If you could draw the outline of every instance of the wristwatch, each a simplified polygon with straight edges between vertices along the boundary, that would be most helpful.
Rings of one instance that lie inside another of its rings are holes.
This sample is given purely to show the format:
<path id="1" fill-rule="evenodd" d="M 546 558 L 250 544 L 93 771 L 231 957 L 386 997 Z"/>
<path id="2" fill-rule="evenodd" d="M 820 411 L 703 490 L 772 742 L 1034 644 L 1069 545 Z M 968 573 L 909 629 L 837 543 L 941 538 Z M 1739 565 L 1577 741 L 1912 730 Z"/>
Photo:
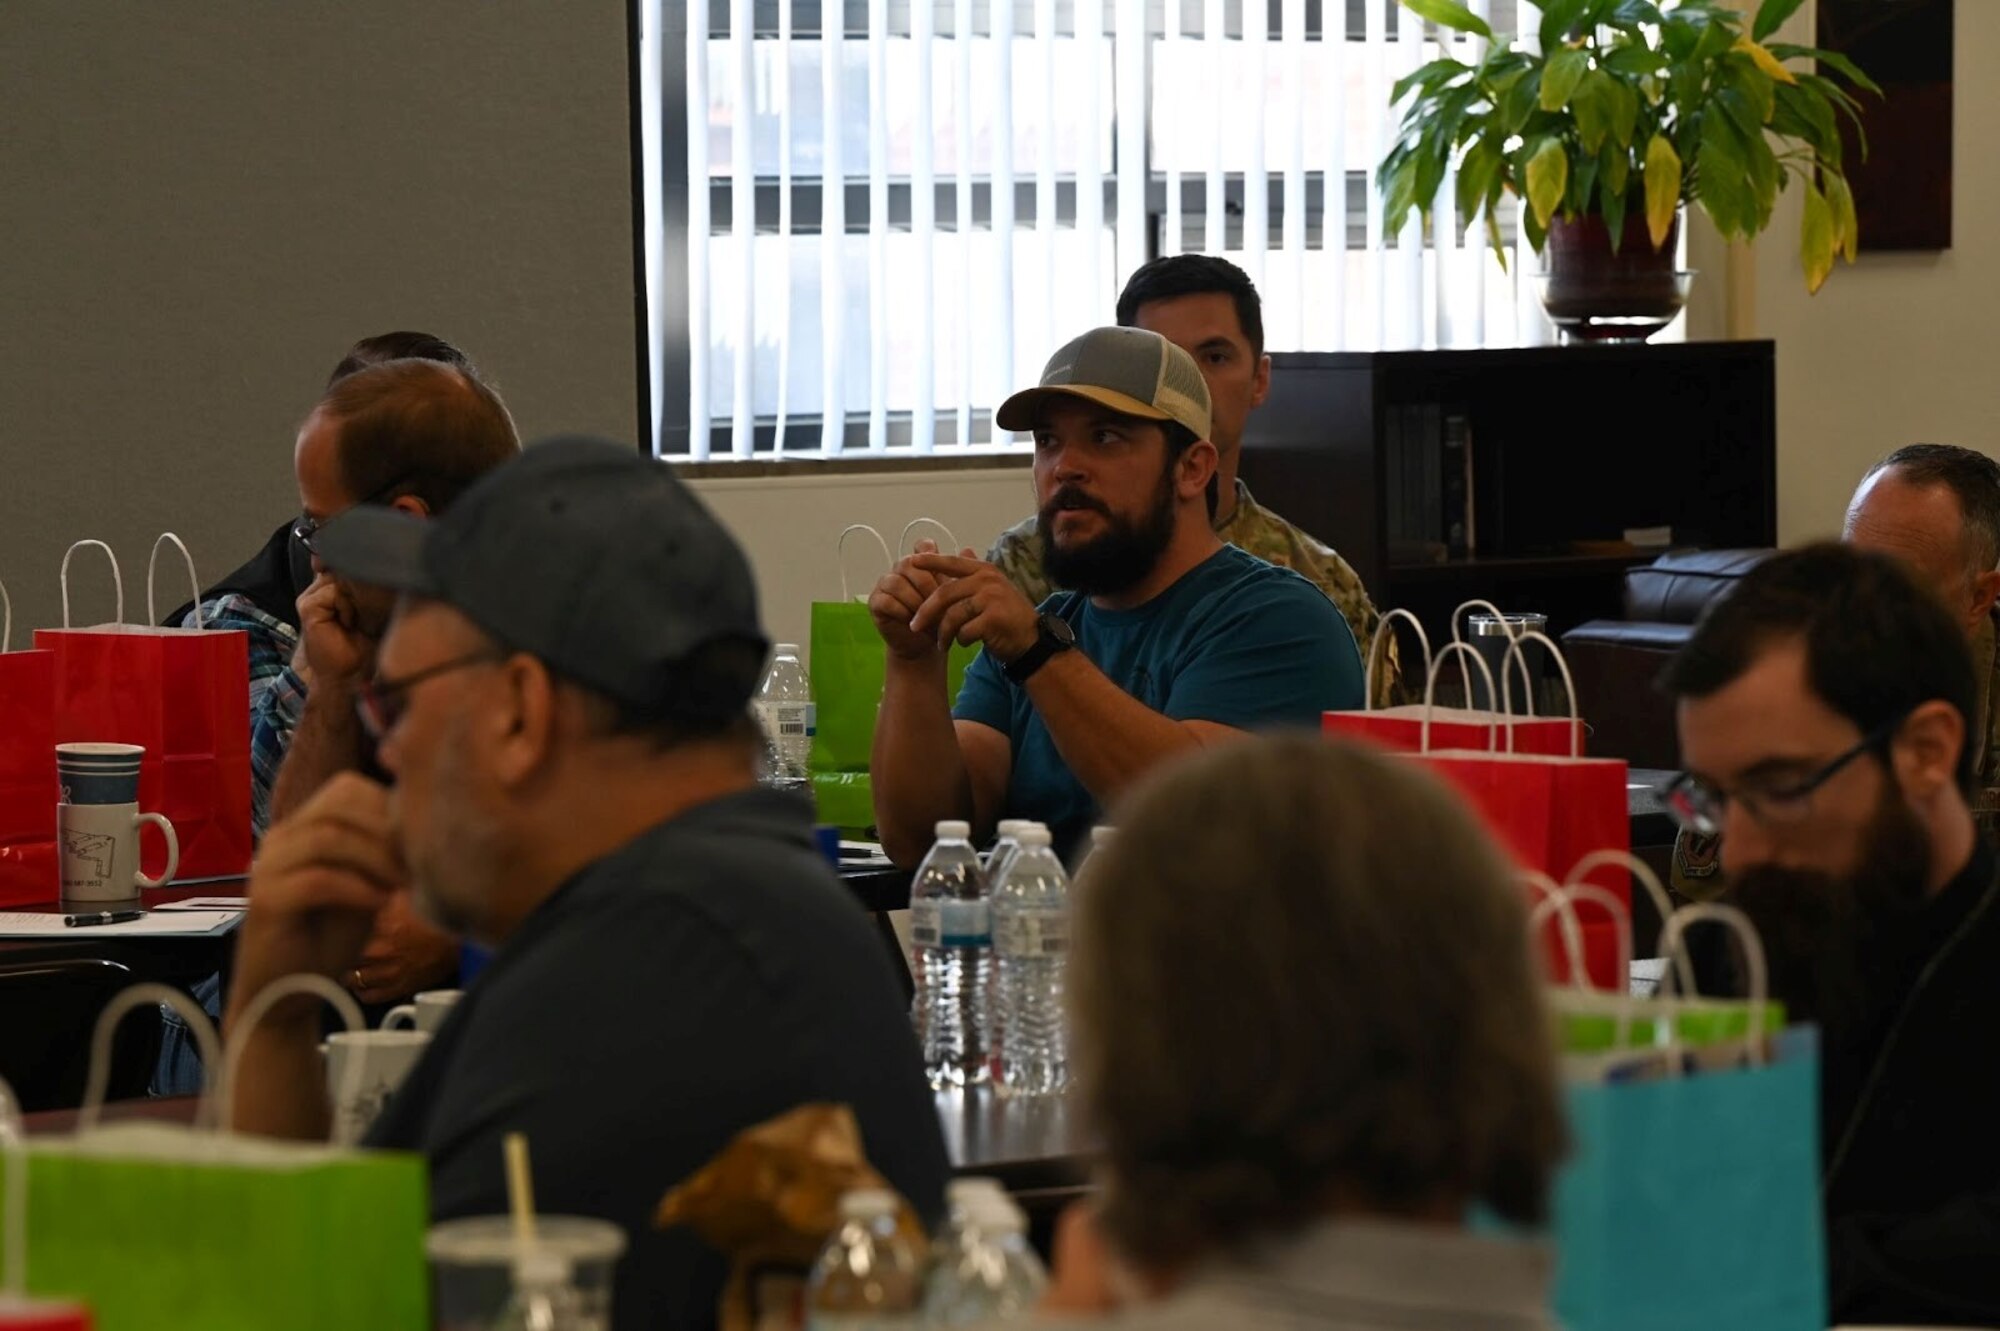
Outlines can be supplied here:
<path id="1" fill-rule="evenodd" d="M 1003 666 L 1003 674 L 1016 685 L 1023 684 L 1054 655 L 1075 648 L 1075 634 L 1069 623 L 1054 613 L 1043 612 L 1036 617 L 1039 633 L 1037 640 L 1019 657 Z"/>

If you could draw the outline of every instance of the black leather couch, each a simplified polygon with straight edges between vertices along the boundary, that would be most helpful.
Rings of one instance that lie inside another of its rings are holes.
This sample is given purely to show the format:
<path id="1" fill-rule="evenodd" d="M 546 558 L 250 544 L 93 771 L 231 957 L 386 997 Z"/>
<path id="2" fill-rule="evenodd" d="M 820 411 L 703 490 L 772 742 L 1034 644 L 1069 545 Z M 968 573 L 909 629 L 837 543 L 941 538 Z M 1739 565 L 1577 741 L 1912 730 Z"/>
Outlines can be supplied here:
<path id="1" fill-rule="evenodd" d="M 1736 549 L 1674 552 L 1626 572 L 1623 620 L 1591 620 L 1563 634 L 1562 643 L 1574 678 L 1580 710 L 1589 727 L 1589 749 L 1593 755 L 1622 758 L 1635 768 L 1673 769 L 1679 765 L 1672 703 L 1656 690 L 1653 683 L 1669 658 L 1685 643 L 1700 612 L 1773 551 Z"/>

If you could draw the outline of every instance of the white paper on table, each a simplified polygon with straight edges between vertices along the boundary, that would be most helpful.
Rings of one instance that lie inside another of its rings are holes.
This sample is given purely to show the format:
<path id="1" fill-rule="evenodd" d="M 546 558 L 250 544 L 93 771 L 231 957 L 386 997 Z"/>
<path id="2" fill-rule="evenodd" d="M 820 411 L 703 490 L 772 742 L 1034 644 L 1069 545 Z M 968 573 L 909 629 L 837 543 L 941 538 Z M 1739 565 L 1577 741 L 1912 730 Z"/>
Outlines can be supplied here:
<path id="1" fill-rule="evenodd" d="M 233 910 L 179 911 L 158 914 L 150 913 L 137 920 L 78 927 L 65 925 L 63 913 L 0 912 L 0 938 L 59 937 L 82 941 L 104 936 L 206 936 L 226 931 L 242 919 L 242 911 Z"/>
<path id="2" fill-rule="evenodd" d="M 157 912 L 212 911 L 230 911 L 239 912 L 247 909 L 247 897 L 214 896 L 190 898 L 149 907 L 148 909 Z"/>

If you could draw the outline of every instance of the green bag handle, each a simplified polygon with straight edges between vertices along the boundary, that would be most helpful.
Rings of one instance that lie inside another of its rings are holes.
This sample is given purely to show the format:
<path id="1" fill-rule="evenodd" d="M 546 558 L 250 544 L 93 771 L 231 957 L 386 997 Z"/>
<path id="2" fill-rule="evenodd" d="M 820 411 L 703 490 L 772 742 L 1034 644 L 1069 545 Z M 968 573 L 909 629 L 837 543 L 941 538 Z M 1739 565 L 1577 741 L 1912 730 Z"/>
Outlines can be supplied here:
<path id="1" fill-rule="evenodd" d="M 890 569 L 895 562 L 887 543 L 878 530 L 866 523 L 857 523 L 849 526 L 842 531 L 837 542 L 837 560 L 841 581 L 841 602 L 846 603 L 852 601 L 866 604 L 867 596 L 855 597 L 851 594 L 844 558 L 845 547 L 850 536 L 858 532 L 865 532 L 874 538 L 882 553 L 884 570 Z"/>
<path id="2" fill-rule="evenodd" d="M 1630 917 L 1613 894 L 1590 883 L 1556 884 L 1551 877 L 1536 870 L 1522 870 L 1521 878 L 1544 895 L 1529 915 L 1529 937 L 1535 937 L 1551 914 L 1556 918 L 1569 965 L 1569 989 L 1598 1001 L 1598 991 L 1589 987 L 1581 929 L 1574 905 L 1579 899 L 1593 901 L 1609 910 L 1617 930 L 1619 973 L 1629 977 L 1633 946 Z M 1630 996 L 1629 978 L 1623 992 L 1612 996 L 1615 1009 L 1614 1048 L 1629 1049 L 1636 1002 Z"/>
<path id="3" fill-rule="evenodd" d="M 365 1030 L 368 1024 L 357 1002 L 347 991 L 320 974 L 300 973 L 278 978 L 259 992 L 244 1010 L 221 1061 L 221 1073 L 214 1092 L 222 1101 L 219 1130 L 226 1134 L 233 1126 L 234 1087 L 249 1036 L 277 1002 L 297 994 L 317 995 L 334 1008 L 349 1032 Z M 338 1095 L 340 1104 L 353 1100 L 361 1089 L 363 1059 L 352 1059 Z"/>
<path id="4" fill-rule="evenodd" d="M 0 1251 L 0 1261 L 4 1261 L 4 1278 L 0 1278 L 0 1289 L 8 1300 L 25 1300 L 27 1255 L 26 1232 L 28 1189 L 25 1121 L 17 1096 L 9 1083 L 0 1077 L 0 1155 L 5 1161 L 5 1197 L 0 1203 L 0 1224 L 4 1224 L 4 1249 Z"/>

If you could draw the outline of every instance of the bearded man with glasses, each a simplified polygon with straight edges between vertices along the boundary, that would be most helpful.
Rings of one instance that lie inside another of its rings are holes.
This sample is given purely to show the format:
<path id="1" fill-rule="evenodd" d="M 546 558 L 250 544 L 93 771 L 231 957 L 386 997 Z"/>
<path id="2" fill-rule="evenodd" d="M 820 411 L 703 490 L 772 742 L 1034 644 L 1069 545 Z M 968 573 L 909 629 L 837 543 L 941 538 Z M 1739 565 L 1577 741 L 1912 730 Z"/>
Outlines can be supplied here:
<path id="1" fill-rule="evenodd" d="M 2000 1067 L 1986 1046 L 2000 1014 L 2000 867 L 1973 821 L 1975 674 L 1965 635 L 1942 603 L 1892 558 L 1827 543 L 1779 555 L 1760 565 L 1706 615 L 1661 682 L 1675 699 L 1684 772 L 1662 794 L 1688 831 L 1720 837 L 1724 895 L 1757 923 L 1769 955 L 1771 991 L 1795 1019 L 1818 1023 L 1822 1038 L 1821 1128 L 1833 1322 L 1994 1324 L 2000 1305 Z"/>

